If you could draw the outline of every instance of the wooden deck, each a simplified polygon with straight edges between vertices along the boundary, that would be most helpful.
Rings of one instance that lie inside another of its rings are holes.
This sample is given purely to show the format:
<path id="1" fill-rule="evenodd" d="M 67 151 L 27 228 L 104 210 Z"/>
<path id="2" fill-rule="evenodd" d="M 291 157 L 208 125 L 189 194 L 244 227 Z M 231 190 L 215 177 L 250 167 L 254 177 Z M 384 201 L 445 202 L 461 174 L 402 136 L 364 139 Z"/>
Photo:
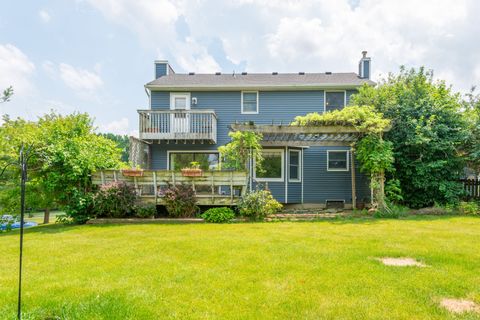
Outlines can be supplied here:
<path id="1" fill-rule="evenodd" d="M 163 201 L 161 194 L 161 190 L 165 188 L 169 184 L 190 184 L 196 192 L 198 205 L 236 205 L 240 197 L 246 192 L 247 180 L 247 173 L 239 171 L 206 171 L 199 177 L 183 177 L 181 172 L 166 170 L 144 170 L 143 176 L 139 177 L 124 176 L 120 170 L 103 170 L 92 173 L 92 182 L 96 185 L 101 185 L 110 183 L 116 181 L 122 181 L 134 186 L 139 196 L 139 201 L 143 203 L 149 203 L 161 205 Z"/>

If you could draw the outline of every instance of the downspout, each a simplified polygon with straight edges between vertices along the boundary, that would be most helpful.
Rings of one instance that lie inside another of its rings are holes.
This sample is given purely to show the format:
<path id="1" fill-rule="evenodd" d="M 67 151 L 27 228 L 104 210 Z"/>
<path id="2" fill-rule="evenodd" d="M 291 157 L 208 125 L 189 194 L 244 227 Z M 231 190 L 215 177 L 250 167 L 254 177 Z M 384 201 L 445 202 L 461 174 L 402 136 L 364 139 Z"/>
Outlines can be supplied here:
<path id="1" fill-rule="evenodd" d="M 287 205 L 288 201 L 288 163 L 288 148 L 289 147 L 285 146 L 285 157 L 284 161 L 285 165 L 284 173 L 285 193 L 285 202 Z"/>
<path id="2" fill-rule="evenodd" d="M 303 205 L 304 201 L 304 148 L 301 148 L 301 171 L 301 202 Z"/>

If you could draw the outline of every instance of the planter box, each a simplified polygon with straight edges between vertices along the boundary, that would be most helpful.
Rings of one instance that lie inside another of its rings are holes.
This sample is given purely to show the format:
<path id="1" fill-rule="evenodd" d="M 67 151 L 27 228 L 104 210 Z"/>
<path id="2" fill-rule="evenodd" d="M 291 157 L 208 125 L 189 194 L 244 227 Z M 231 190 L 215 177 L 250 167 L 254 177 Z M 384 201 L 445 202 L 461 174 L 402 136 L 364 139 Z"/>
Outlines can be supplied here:
<path id="1" fill-rule="evenodd" d="M 182 176 L 189 177 L 200 177 L 204 174 L 203 173 L 202 169 L 194 169 L 184 168 L 186 169 L 181 169 Z"/>
<path id="2" fill-rule="evenodd" d="M 135 169 L 126 169 L 121 171 L 123 176 L 135 177 L 139 177 L 143 176 L 143 170 Z"/>

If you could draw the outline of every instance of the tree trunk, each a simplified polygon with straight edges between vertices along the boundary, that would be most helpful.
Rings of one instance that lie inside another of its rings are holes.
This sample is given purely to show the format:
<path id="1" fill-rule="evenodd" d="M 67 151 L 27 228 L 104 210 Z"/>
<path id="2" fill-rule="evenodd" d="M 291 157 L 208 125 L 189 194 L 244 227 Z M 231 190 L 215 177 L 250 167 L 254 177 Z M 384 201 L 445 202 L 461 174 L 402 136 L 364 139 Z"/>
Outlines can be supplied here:
<path id="1" fill-rule="evenodd" d="M 50 208 L 45 208 L 44 211 L 44 219 L 43 223 L 46 224 L 50 223 L 49 222 L 50 214 Z"/>
<path id="2" fill-rule="evenodd" d="M 385 175 L 383 170 L 378 176 L 378 184 L 377 196 L 378 208 L 381 210 L 386 208 L 387 207 L 385 199 L 385 192 L 384 188 L 385 182 Z"/>

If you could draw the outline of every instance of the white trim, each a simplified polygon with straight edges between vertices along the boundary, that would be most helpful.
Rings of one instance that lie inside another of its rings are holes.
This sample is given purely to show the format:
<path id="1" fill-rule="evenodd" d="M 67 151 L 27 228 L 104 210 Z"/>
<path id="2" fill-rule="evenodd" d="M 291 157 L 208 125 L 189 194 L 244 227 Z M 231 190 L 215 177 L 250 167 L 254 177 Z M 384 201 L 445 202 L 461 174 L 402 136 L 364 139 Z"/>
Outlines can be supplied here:
<path id="1" fill-rule="evenodd" d="M 188 91 L 188 93 L 182 92 L 171 92 L 170 95 L 170 110 L 175 110 L 175 98 L 179 97 L 183 97 L 186 98 L 186 106 L 185 110 L 190 110 L 191 108 L 191 95 Z"/>
<path id="2" fill-rule="evenodd" d="M 327 93 L 334 92 L 343 92 L 344 94 L 344 103 L 343 107 L 345 107 L 347 106 L 346 91 L 347 90 L 324 90 L 324 114 L 326 111 L 326 97 Z"/>
<path id="3" fill-rule="evenodd" d="M 289 166 L 289 162 L 288 155 L 289 155 L 288 151 L 288 147 L 286 145 L 285 147 L 285 155 L 284 153 L 285 159 L 285 164 L 286 162 L 285 169 L 285 176 L 288 177 Z M 284 183 L 285 187 L 285 203 L 288 203 L 288 180 L 287 178 L 287 182 Z"/>
<path id="4" fill-rule="evenodd" d="M 349 150 L 342 150 L 330 149 L 332 150 L 327 150 L 327 171 L 332 172 L 348 172 L 349 170 Z M 330 169 L 329 166 L 329 153 L 332 152 L 345 152 L 346 154 L 346 169 Z"/>
<path id="5" fill-rule="evenodd" d="M 256 165 L 254 161 L 253 166 L 253 172 L 254 178 L 256 182 L 284 182 L 285 180 L 285 173 L 284 175 L 285 167 L 285 158 L 284 160 L 285 155 L 285 151 L 284 149 L 280 149 L 276 148 L 278 149 L 262 149 L 265 151 L 271 151 L 280 152 L 281 154 L 281 177 L 279 178 L 257 178 L 256 175 Z"/>
<path id="6" fill-rule="evenodd" d="M 241 91 L 241 114 L 259 114 L 259 91 Z M 244 112 L 243 107 L 243 94 L 245 93 L 256 93 L 256 112 Z"/>
<path id="7" fill-rule="evenodd" d="M 291 147 L 288 151 L 288 162 L 287 166 L 288 166 L 287 172 L 288 178 L 288 182 L 298 183 L 302 182 L 302 172 L 303 162 L 301 157 L 301 153 L 302 149 L 291 149 Z M 296 179 L 291 179 L 290 176 L 290 153 L 292 152 L 297 152 L 298 154 L 299 159 L 298 170 L 298 178 Z"/>
<path id="8" fill-rule="evenodd" d="M 304 201 L 304 183 L 302 178 L 301 185 L 301 202 L 303 205 Z M 302 163 L 303 165 L 304 152 L 304 148 L 301 148 L 301 153 Z M 303 178 L 304 169 L 302 164 L 302 171 L 301 169 L 302 175 Z"/>
<path id="9" fill-rule="evenodd" d="M 219 167 L 221 163 L 221 159 L 220 152 L 219 153 L 218 149 L 212 149 L 210 150 L 167 150 L 167 170 L 170 170 L 170 154 L 175 153 L 214 153 L 218 154 L 218 165 Z"/>

